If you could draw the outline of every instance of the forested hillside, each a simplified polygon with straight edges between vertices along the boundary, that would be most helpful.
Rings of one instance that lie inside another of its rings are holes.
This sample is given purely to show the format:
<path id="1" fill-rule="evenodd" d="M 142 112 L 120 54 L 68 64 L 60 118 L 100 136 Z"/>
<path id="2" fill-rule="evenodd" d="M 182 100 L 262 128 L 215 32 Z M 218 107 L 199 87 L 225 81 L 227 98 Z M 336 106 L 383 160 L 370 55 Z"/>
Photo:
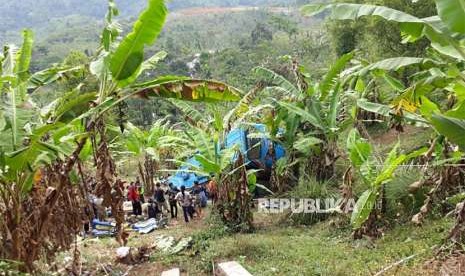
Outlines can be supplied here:
<path id="1" fill-rule="evenodd" d="M 288 56 L 294 56 L 309 67 L 316 76 L 322 71 L 331 54 L 327 39 L 321 33 L 320 20 L 304 18 L 295 11 L 290 18 L 284 13 L 262 9 L 237 12 L 212 12 L 205 15 L 194 12 L 187 15 L 174 15 L 169 18 L 156 46 L 150 48 L 149 55 L 162 50 L 167 52 L 166 58 L 158 64 L 151 74 L 186 75 L 198 78 L 219 79 L 245 90 L 250 89 L 256 82 L 250 71 L 259 64 L 268 66 L 279 71 L 285 70 L 283 63 Z M 97 21 L 89 22 L 85 25 L 79 24 L 79 18 L 75 16 L 57 19 L 53 23 L 60 27 L 55 30 L 49 27 L 44 28 L 45 36 L 38 36 L 36 46 L 33 52 L 35 57 L 32 66 L 36 71 L 59 61 L 68 56 L 68 61 L 76 64 L 94 54 L 99 41 L 101 23 Z M 150 125 L 155 119 L 172 113 L 166 102 L 159 101 L 155 102 L 135 101 L 137 109 L 129 108 L 130 117 L 139 125 Z M 129 28 L 129 21 L 121 18 L 119 22 L 125 30 Z"/>
<path id="2" fill-rule="evenodd" d="M 337 56 L 359 48 L 366 49 L 365 54 L 366 58 L 373 60 L 378 57 L 388 57 L 407 52 L 417 56 L 425 47 L 422 42 L 410 45 L 400 44 L 401 38 L 396 25 L 378 20 L 367 20 L 354 23 L 329 23 L 329 36 L 324 34 L 325 28 L 317 18 L 305 18 L 297 10 L 300 1 L 275 0 L 271 1 L 255 0 L 215 0 L 187 1 L 175 0 L 168 3 L 168 7 L 172 10 L 157 45 L 148 51 L 152 54 L 164 49 L 168 55 L 151 74 L 187 75 L 198 78 L 219 79 L 247 91 L 255 85 L 255 77 L 249 73 L 256 65 L 263 65 L 280 72 L 286 71 L 285 60 L 291 57 L 296 59 L 310 70 L 312 75 L 318 76 L 325 70 L 327 62 Z M 6 0 L 6 4 L 0 6 L 0 31 L 0 42 L 18 42 L 21 28 L 31 27 L 35 35 L 36 42 L 33 52 L 32 70 L 36 71 L 55 63 L 59 63 L 66 57 L 70 55 L 69 61 L 76 62 L 94 55 L 100 40 L 100 31 L 103 26 L 103 18 L 107 7 L 105 0 L 88 0 L 84 6 L 77 0 L 34 1 L 30 0 L 20 1 Z M 165 116 L 170 108 L 163 102 L 158 103 L 136 102 L 142 112 L 135 112 L 129 108 L 130 115 L 139 125 L 150 125 L 156 118 Z M 146 5 L 146 0 L 114 0 L 122 14 L 117 19 L 123 30 L 127 31 L 136 14 Z M 384 1 L 386 5 L 423 16 L 430 16 L 434 11 L 433 1 L 410 2 L 397 1 Z M 261 6 L 260 10 L 228 10 L 227 7 L 237 7 L 238 5 Z M 290 13 L 265 9 L 274 5 L 288 5 Z M 201 9 L 209 6 L 222 6 L 226 9 Z"/>
<path id="3" fill-rule="evenodd" d="M 94 19 L 99 20 L 103 17 L 107 8 L 106 1 L 102 0 L 85 0 L 85 4 L 80 0 L 3 0 L 0 6 L 0 42 L 5 34 L 5 32 L 14 31 L 18 29 L 28 27 L 39 28 L 45 25 L 50 26 L 56 19 L 74 15 L 78 15 L 83 18 L 89 17 Z M 279 4 L 294 3 L 296 1 L 274 0 L 269 1 L 261 0 L 173 0 L 167 6 L 172 10 L 192 7 L 215 6 L 226 6 L 224 7 L 243 5 L 251 6 L 264 5 L 270 6 Z M 137 15 L 146 5 L 146 0 L 115 0 L 122 13 L 123 16 L 132 16 Z"/>
<path id="4" fill-rule="evenodd" d="M 299 13 L 297 8 L 302 1 L 275 0 L 271 1 L 257 0 L 175 0 L 168 3 L 168 8 L 172 11 L 156 46 L 148 50 L 152 54 L 162 50 L 167 52 L 167 57 L 153 70 L 152 74 L 186 75 L 198 78 L 219 79 L 247 91 L 255 85 L 255 77 L 249 73 L 256 65 L 263 65 L 279 72 L 286 72 L 285 59 L 295 58 L 310 70 L 312 75 L 319 76 L 326 68 L 327 62 L 337 56 L 356 49 L 366 49 L 364 56 L 371 60 L 380 57 L 388 57 L 408 52 L 418 56 L 426 46 L 421 43 L 408 45 L 400 43 L 402 39 L 396 25 L 378 20 L 366 20 L 354 23 L 333 23 L 326 25 L 330 31 L 329 36 L 324 34 L 326 28 L 317 18 L 305 18 Z M 61 61 L 69 55 L 68 62 L 78 63 L 94 55 L 99 43 L 107 6 L 105 0 L 88 0 L 84 6 L 79 0 L 26 0 L 22 1 L 6 0 L 0 7 L 0 42 L 18 43 L 20 36 L 20 28 L 31 27 L 34 33 L 36 42 L 33 51 L 32 71 L 36 71 Z M 163 102 L 137 102 L 133 103 L 144 112 L 135 112 L 130 108 L 130 116 L 138 125 L 151 125 L 156 118 L 165 116 L 173 111 Z M 127 31 L 139 11 L 145 7 L 147 0 L 114 0 L 121 13 L 117 20 L 123 30 Z M 422 16 L 430 16 L 434 11 L 433 1 L 408 2 L 399 1 L 383 1 L 386 5 Z M 291 7 L 290 13 L 265 9 L 274 5 Z M 238 10 L 233 8 L 240 6 L 261 6 L 259 10 Z M 226 9 L 204 9 L 212 6 L 222 6 Z M 44 103 L 52 95 L 44 94 Z"/>

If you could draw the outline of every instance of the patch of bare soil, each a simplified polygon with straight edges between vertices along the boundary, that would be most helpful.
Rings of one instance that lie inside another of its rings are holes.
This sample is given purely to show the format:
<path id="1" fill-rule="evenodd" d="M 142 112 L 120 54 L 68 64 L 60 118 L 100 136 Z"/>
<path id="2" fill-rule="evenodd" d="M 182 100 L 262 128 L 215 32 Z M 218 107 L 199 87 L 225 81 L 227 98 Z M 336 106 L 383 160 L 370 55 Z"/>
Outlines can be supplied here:
<path id="1" fill-rule="evenodd" d="M 443 276 L 454 275 L 465 275 L 465 254 L 461 253 L 455 253 L 442 259 L 436 259 L 429 261 L 425 264 L 423 268 L 430 273 L 425 275 L 439 275 Z"/>
<path id="2" fill-rule="evenodd" d="M 407 124 L 404 128 L 404 132 L 400 133 L 394 129 L 390 129 L 390 130 L 381 134 L 375 135 L 372 136 L 373 139 L 375 143 L 382 145 L 390 145 L 394 144 L 399 140 L 397 139 L 401 139 L 401 140 L 410 138 L 418 132 L 418 128 L 408 125 Z"/>

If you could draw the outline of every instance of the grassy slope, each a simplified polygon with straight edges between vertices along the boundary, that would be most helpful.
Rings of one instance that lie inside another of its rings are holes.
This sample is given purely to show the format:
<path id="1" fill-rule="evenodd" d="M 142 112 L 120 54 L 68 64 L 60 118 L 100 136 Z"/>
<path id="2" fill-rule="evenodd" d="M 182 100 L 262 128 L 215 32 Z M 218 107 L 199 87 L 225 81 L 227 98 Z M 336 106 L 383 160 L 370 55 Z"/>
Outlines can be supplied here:
<path id="1" fill-rule="evenodd" d="M 426 252 L 423 256 L 416 259 L 411 265 L 420 263 L 424 259 L 432 256 L 431 246 L 437 244 L 443 236 L 442 232 L 450 224 L 447 220 L 435 221 L 423 228 L 415 228 L 411 226 L 399 227 L 386 233 L 385 237 L 372 243 L 368 241 L 363 241 L 354 242 L 346 237 L 350 237 L 350 232 L 335 233 L 331 231 L 331 227 L 326 223 L 318 225 L 309 229 L 289 228 L 278 229 L 271 231 L 261 231 L 255 234 L 238 236 L 226 238 L 216 241 L 210 250 L 218 258 L 234 259 L 238 256 L 245 256 L 241 262 L 255 275 L 269 275 L 273 273 L 284 275 L 369 275 L 398 260 L 420 252 Z M 412 269 L 404 269 L 405 275 L 411 275 Z"/>
<path id="2" fill-rule="evenodd" d="M 435 254 L 432 247 L 439 244 L 446 234 L 452 223 L 450 219 L 430 220 L 422 227 L 415 227 L 411 225 L 398 226 L 386 232 L 384 237 L 374 241 L 365 240 L 353 241 L 350 237 L 350 229 L 339 230 L 330 222 L 319 223 L 309 228 L 282 226 L 275 225 L 261 228 L 254 233 L 248 234 L 227 235 L 209 239 L 206 247 L 202 249 L 198 246 L 179 255 L 171 256 L 156 252 L 152 254 L 151 262 L 140 265 L 131 269 L 130 275 L 140 275 L 148 273 L 159 273 L 165 269 L 178 267 L 190 275 L 209 275 L 212 268 L 212 263 L 224 260 L 235 260 L 240 262 L 254 275 L 370 275 L 393 263 L 413 254 L 419 254 L 404 265 L 390 271 L 389 275 L 416 275 L 433 273 L 423 269 L 423 264 Z M 83 257 L 89 265 L 98 267 L 113 260 L 117 244 L 111 239 L 105 239 L 97 242 L 93 240 L 85 241 L 81 249 Z M 142 236 L 133 235 L 128 246 L 150 245 L 155 235 L 166 234 L 181 237 L 209 232 L 208 226 L 202 222 L 197 222 L 188 226 L 181 223 L 168 229 Z M 112 268 L 123 272 L 127 271 L 127 267 L 121 265 Z M 276 221 L 276 217 L 268 217 L 264 220 Z"/>

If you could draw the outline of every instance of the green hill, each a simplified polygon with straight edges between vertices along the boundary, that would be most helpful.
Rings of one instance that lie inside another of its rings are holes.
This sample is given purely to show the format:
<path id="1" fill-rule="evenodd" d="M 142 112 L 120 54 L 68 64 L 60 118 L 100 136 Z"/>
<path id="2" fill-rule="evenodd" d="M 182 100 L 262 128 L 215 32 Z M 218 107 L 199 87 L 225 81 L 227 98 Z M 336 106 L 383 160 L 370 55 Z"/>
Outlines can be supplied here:
<path id="1" fill-rule="evenodd" d="M 92 18 L 99 20 L 103 17 L 106 11 L 107 3 L 105 0 L 86 0 L 84 5 L 82 0 L 3 0 L 0 6 L 0 41 L 5 40 L 11 33 L 23 28 L 32 28 L 39 31 L 44 25 L 49 25 L 58 19 L 64 18 L 75 15 L 89 19 Z M 252 6 L 261 5 L 273 5 L 296 2 L 295 1 L 275 0 L 270 1 L 260 0 L 176 0 L 168 2 L 170 10 L 194 7 L 213 6 L 229 6 L 248 5 Z M 122 13 L 122 17 L 133 16 L 139 13 L 145 5 L 147 0 L 115 0 Z"/>

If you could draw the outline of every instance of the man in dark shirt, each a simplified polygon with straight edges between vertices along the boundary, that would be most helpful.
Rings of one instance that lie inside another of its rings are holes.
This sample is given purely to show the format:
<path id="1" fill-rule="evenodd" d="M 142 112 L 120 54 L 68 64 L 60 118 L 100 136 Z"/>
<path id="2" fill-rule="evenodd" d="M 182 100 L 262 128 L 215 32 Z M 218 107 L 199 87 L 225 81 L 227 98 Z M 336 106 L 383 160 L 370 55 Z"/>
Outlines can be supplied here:
<path id="1" fill-rule="evenodd" d="M 204 188 L 196 181 L 195 180 L 194 185 L 192 192 L 194 197 L 194 204 L 193 209 L 194 207 L 194 212 L 196 213 L 198 218 L 201 218 L 202 216 L 202 203 L 201 205 L 202 192 L 204 195 Z"/>
<path id="2" fill-rule="evenodd" d="M 178 212 L 176 196 L 179 191 L 180 190 L 176 187 L 171 183 L 170 182 L 169 187 L 170 187 L 168 192 L 169 196 L 169 202 L 170 206 L 171 218 L 177 218 L 177 212 Z"/>
<path id="3" fill-rule="evenodd" d="M 154 195 L 155 200 L 158 206 L 159 210 L 163 212 L 163 211 L 168 212 L 168 208 L 167 203 L 165 197 L 165 192 L 161 187 L 160 183 L 157 183 Z"/>

